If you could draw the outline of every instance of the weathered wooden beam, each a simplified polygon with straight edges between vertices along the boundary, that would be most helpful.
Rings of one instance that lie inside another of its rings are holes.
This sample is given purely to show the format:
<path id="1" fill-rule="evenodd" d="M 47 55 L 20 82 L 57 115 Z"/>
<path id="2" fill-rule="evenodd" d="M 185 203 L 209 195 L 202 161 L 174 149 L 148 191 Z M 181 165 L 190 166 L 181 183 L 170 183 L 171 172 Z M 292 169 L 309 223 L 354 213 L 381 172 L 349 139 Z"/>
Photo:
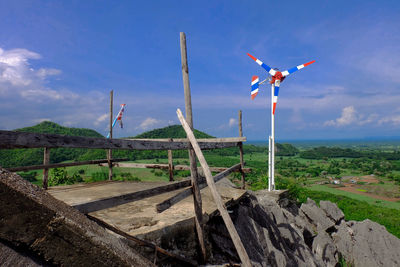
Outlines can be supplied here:
<path id="1" fill-rule="evenodd" d="M 210 170 L 202 152 L 197 142 L 191 129 L 184 118 L 179 108 L 177 112 L 178 117 L 192 145 L 198 159 L 200 163 L 203 168 L 204 173 L 206 177 L 206 180 L 211 192 L 215 202 L 224 222 L 231 237 L 234 245 L 244 267 L 251 267 L 252 265 L 247 253 L 232 221 L 227 211 L 217 190 Z"/>
<path id="2" fill-rule="evenodd" d="M 91 201 L 86 203 L 78 204 L 73 206 L 81 212 L 86 214 L 92 212 L 113 207 L 134 201 L 153 196 L 176 190 L 181 188 L 191 186 L 191 180 L 185 180 L 183 181 L 170 183 L 166 185 L 153 188 L 145 190 L 121 195 L 102 199 Z"/>
<path id="3" fill-rule="evenodd" d="M 192 189 L 188 188 L 174 196 L 156 205 L 156 211 L 160 213 L 164 211 L 180 201 L 184 199 L 192 194 Z M 239 163 L 235 165 L 214 176 L 214 178 L 213 176 L 214 182 L 219 182 L 218 181 L 232 173 L 232 172 L 240 170 L 241 166 L 241 164 Z M 199 188 L 200 190 L 208 186 L 205 180 L 203 182 L 199 184 Z"/>
<path id="4" fill-rule="evenodd" d="M 42 185 L 43 189 L 47 190 L 48 186 L 48 173 L 49 169 L 48 168 L 44 168 L 43 171 L 43 178 Z M 50 161 L 50 148 L 45 147 L 44 150 L 44 154 L 43 165 L 48 165 Z"/>
<path id="5" fill-rule="evenodd" d="M 243 145 L 241 141 L 239 144 L 238 142 L 239 147 L 240 157 L 241 166 L 240 173 L 241 171 L 242 185 L 242 189 L 245 189 L 245 174 L 243 170 L 244 168 L 244 162 Z M 239 136 L 241 137 L 243 136 L 242 123 L 242 112 L 243 111 L 239 110 Z"/>
<path id="6" fill-rule="evenodd" d="M 245 137 L 228 137 L 224 138 L 203 138 L 197 139 L 198 143 L 229 143 L 246 142 L 247 138 Z M 169 142 L 189 142 L 189 139 L 185 138 L 156 138 L 152 139 L 148 138 L 139 139 L 131 138 L 124 138 L 124 140 L 133 140 L 150 141 Z"/>
<path id="7" fill-rule="evenodd" d="M 148 241 L 141 239 L 138 238 L 134 236 L 130 235 L 98 218 L 95 217 L 87 214 L 86 216 L 91 220 L 95 222 L 99 225 L 107 229 L 136 243 L 141 246 L 144 246 L 149 247 L 160 253 L 173 258 L 182 262 L 190 265 L 191 266 L 198 266 L 197 262 L 193 261 L 194 260 L 187 259 L 177 254 L 175 254 L 159 247 L 156 245 Z"/>
<path id="8" fill-rule="evenodd" d="M 161 169 L 168 170 L 169 167 L 168 164 L 159 164 L 139 163 L 118 163 L 113 165 L 116 167 L 129 168 L 144 168 L 157 169 Z M 175 165 L 173 166 L 174 170 L 190 170 L 190 166 L 184 165 Z M 226 170 L 229 168 L 223 167 L 210 167 L 211 172 L 221 172 Z M 242 170 L 246 173 L 249 173 L 253 170 L 250 168 L 245 168 Z M 99 164 L 102 166 L 107 166 L 109 165 L 103 164 Z M 239 172 L 241 170 L 235 170 L 235 172 Z M 198 167 L 198 172 L 201 168 L 202 167 Z"/>
<path id="9" fill-rule="evenodd" d="M 168 163 L 169 179 L 170 181 L 174 181 L 174 168 L 173 161 L 172 150 L 168 150 Z"/>
<path id="10" fill-rule="evenodd" d="M 38 165 L 24 166 L 20 167 L 6 168 L 7 170 L 11 172 L 26 171 L 32 170 L 43 169 L 48 168 L 46 169 L 55 168 L 68 167 L 73 166 L 88 165 L 97 164 L 108 163 L 108 162 L 107 158 L 102 160 L 93 160 L 77 162 L 61 163 L 50 164 L 44 165 Z M 128 161 L 130 159 L 112 159 L 112 162 Z"/>
<path id="11" fill-rule="evenodd" d="M 198 238 L 201 251 L 202 257 L 203 262 L 206 262 L 207 255 L 206 250 L 204 239 L 204 229 L 202 215 L 202 204 L 200 191 L 198 187 L 198 176 L 196 159 L 195 152 L 188 141 L 188 149 L 191 172 L 191 177 L 193 193 L 193 197 L 195 216 L 195 221 L 197 233 Z M 181 51 L 182 73 L 184 89 L 185 104 L 186 118 L 188 123 L 188 127 L 193 129 L 193 121 L 191 99 L 191 95 L 189 79 L 189 72 L 188 68 L 187 55 L 186 36 L 184 32 L 180 32 L 180 45 Z"/>
<path id="12" fill-rule="evenodd" d="M 44 147 L 53 148 L 61 147 L 66 148 L 79 148 L 102 149 L 143 150 L 181 150 L 188 149 L 188 141 L 174 141 L 162 140 L 140 139 L 111 139 L 73 136 L 69 136 L 53 134 L 31 133 L 0 130 L 0 149 L 29 148 L 40 148 Z M 199 144 L 202 149 L 212 149 L 238 146 L 238 142 L 246 141 L 246 138 L 242 137 L 243 138 L 229 138 L 231 142 L 222 142 L 221 140 L 209 139 L 212 141 L 204 141 Z"/>
<path id="13" fill-rule="evenodd" d="M 113 121 L 113 90 L 111 90 L 110 93 L 110 101 L 109 110 L 110 108 L 109 115 L 109 131 L 110 139 L 114 138 L 113 137 L 113 129 L 112 125 Z M 112 150 L 110 149 L 108 149 L 107 153 L 108 165 L 109 169 L 108 180 L 112 180 L 113 173 L 112 166 Z"/>

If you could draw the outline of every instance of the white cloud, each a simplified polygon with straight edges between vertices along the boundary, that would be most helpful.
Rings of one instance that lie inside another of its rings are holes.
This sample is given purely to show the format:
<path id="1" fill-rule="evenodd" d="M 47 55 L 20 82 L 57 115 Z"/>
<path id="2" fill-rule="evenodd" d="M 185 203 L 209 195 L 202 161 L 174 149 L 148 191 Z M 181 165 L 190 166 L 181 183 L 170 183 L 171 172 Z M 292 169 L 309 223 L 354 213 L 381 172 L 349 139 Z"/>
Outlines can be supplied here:
<path id="1" fill-rule="evenodd" d="M 0 93 L 3 95 L 17 95 L 28 98 L 31 100 L 42 100 L 43 98 L 58 99 L 56 100 L 64 99 L 63 95 L 54 90 L 44 86 L 47 77 L 50 76 L 59 75 L 62 71 L 52 68 L 41 68 L 37 70 L 34 69 L 29 62 L 29 60 L 42 58 L 39 54 L 25 49 L 17 49 L 5 50 L 0 48 Z"/>
<path id="2" fill-rule="evenodd" d="M 238 125 L 238 123 L 237 119 L 231 118 L 229 120 L 229 125 L 228 123 L 229 127 L 234 127 L 232 126 Z"/>
<path id="3" fill-rule="evenodd" d="M 136 129 L 147 130 L 153 128 L 158 125 L 160 125 L 164 122 L 163 121 L 153 118 L 149 117 L 145 119 Z"/>
<path id="4" fill-rule="evenodd" d="M 381 118 L 378 122 L 379 125 L 384 124 L 389 124 L 396 125 L 394 126 L 400 125 L 400 115 L 392 115 L 392 116 Z"/>
<path id="5" fill-rule="evenodd" d="M 40 68 L 36 73 L 36 75 L 42 79 L 46 78 L 48 76 L 58 75 L 61 74 L 61 71 L 57 69 L 50 68 L 46 69 L 44 68 Z"/>
<path id="6" fill-rule="evenodd" d="M 343 108 L 341 116 L 335 120 L 330 120 L 325 122 L 324 125 L 327 126 L 344 126 L 352 124 L 357 122 L 358 119 L 357 116 L 355 108 L 353 106 L 349 106 L 344 108 Z"/>
<path id="7" fill-rule="evenodd" d="M 104 114 L 100 116 L 99 116 L 94 123 L 95 126 L 100 125 L 100 123 L 104 122 L 109 116 L 108 114 Z"/>
<path id="8" fill-rule="evenodd" d="M 323 126 L 334 126 L 338 127 L 352 125 L 363 125 L 372 123 L 378 119 L 378 115 L 376 114 L 370 114 L 367 118 L 364 114 L 359 114 L 354 107 L 355 106 L 347 106 L 342 109 L 342 113 L 340 117 L 335 120 L 330 120 L 325 122 Z"/>

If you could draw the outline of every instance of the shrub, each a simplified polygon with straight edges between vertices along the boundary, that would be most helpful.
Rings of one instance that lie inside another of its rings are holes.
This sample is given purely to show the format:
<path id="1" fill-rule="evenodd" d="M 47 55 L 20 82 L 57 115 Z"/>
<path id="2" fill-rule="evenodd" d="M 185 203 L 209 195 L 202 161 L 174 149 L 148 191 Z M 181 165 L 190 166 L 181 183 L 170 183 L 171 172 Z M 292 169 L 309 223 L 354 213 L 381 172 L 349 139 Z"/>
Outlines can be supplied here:
<path id="1" fill-rule="evenodd" d="M 65 169 L 66 168 L 53 168 L 55 169 L 51 169 L 49 180 L 49 185 L 52 186 L 61 185 L 65 184 L 69 185 L 80 182 L 84 182 L 81 176 L 77 173 L 75 173 L 71 176 L 70 177 Z"/>
<path id="2" fill-rule="evenodd" d="M 33 171 L 29 172 L 22 172 L 18 173 L 22 178 L 30 182 L 34 182 L 37 181 L 37 177 L 36 179 L 37 173 Z"/>

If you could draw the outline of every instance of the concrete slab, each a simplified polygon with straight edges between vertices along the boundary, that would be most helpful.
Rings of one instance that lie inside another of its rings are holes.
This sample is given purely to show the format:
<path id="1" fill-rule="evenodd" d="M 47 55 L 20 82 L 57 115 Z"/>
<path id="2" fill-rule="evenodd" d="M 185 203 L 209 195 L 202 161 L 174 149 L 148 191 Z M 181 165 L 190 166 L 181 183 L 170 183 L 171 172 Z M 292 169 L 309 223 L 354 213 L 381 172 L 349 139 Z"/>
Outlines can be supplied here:
<path id="1" fill-rule="evenodd" d="M 94 212 L 90 214 L 134 236 L 154 236 L 150 239 L 156 239 L 166 232 L 178 227 L 192 227 L 194 224 L 194 213 L 192 196 L 186 198 L 169 209 L 161 213 L 157 213 L 156 208 L 157 204 L 173 196 L 186 188 L 169 192 L 137 201 Z M 83 185 L 51 188 L 47 191 L 56 198 L 65 202 L 70 205 L 75 205 L 103 198 L 144 190 L 170 183 L 168 182 L 104 182 L 87 185 Z M 245 192 L 244 190 L 233 188 L 229 180 L 223 179 L 217 183 L 217 188 L 225 204 L 230 201 L 239 199 Z M 203 213 L 208 214 L 214 213 L 217 209 L 210 191 L 207 186 L 201 191 L 203 206 Z"/>

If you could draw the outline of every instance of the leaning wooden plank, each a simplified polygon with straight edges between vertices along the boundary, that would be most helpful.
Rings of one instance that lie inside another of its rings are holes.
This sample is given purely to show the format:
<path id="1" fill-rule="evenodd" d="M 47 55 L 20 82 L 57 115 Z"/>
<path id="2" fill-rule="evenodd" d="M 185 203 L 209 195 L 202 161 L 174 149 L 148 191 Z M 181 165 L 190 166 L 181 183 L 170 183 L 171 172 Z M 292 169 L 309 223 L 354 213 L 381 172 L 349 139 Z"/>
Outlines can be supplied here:
<path id="1" fill-rule="evenodd" d="M 181 150 L 188 149 L 188 142 L 178 142 L 166 140 L 163 141 L 135 139 L 130 140 L 120 139 L 93 138 L 89 137 L 67 136 L 63 135 L 34 133 L 8 131 L 0 130 L 0 149 L 27 148 L 39 148 L 43 147 L 52 148 L 60 147 L 69 148 L 81 148 L 104 149 L 118 149 L 129 150 L 133 149 L 138 150 Z M 210 142 L 206 141 L 199 144 L 202 149 L 212 149 L 238 146 L 239 141 L 225 142 Z"/>
<path id="2" fill-rule="evenodd" d="M 50 164 L 44 165 L 38 165 L 24 166 L 20 167 L 6 168 L 7 170 L 12 172 L 23 171 L 34 170 L 48 168 L 57 168 L 73 166 L 85 165 L 98 164 L 106 163 L 109 161 L 106 159 L 104 160 L 93 160 L 77 162 L 61 163 Z M 129 159 L 124 158 L 126 159 L 112 159 L 112 162 L 128 161 Z"/>
<path id="3" fill-rule="evenodd" d="M 168 170 L 168 164 L 158 164 L 138 163 L 119 163 L 115 164 L 116 167 L 131 168 L 140 168 L 163 169 Z M 174 170 L 190 170 L 190 166 L 184 165 L 174 165 Z M 221 172 L 226 170 L 229 168 L 223 167 L 210 167 L 211 172 Z M 243 168 L 243 169 L 245 173 L 249 173 L 251 172 L 251 168 Z M 102 166 L 109 166 L 106 164 L 99 164 Z M 239 172 L 240 170 L 235 169 L 235 172 Z M 200 166 L 199 169 L 201 168 Z"/>
<path id="4" fill-rule="evenodd" d="M 134 201 L 157 195 L 176 190 L 181 188 L 191 186 L 191 180 L 186 180 L 180 182 L 170 183 L 166 185 L 153 188 L 145 190 L 112 197 L 96 200 L 81 204 L 74 205 L 74 207 L 83 213 L 88 213 L 117 206 Z"/>
<path id="5" fill-rule="evenodd" d="M 242 262 L 243 266 L 252 267 L 251 262 L 245 249 L 238 234 L 232 221 L 227 211 L 217 190 L 210 170 L 202 152 L 196 140 L 192 131 L 184 118 L 180 109 L 177 109 L 177 114 L 180 121 L 186 133 L 189 140 L 192 145 L 198 159 L 202 167 L 206 178 L 207 183 L 213 196 L 214 200 L 221 215 L 229 233 L 232 239 L 234 245 Z"/>
<path id="6" fill-rule="evenodd" d="M 180 201 L 189 196 L 192 194 L 192 189 L 188 188 L 174 196 L 156 205 L 156 211 L 160 213 L 164 211 Z M 227 169 L 213 177 L 214 182 L 217 182 L 231 173 L 235 171 L 240 170 L 241 164 L 242 163 L 239 163 Z M 198 185 L 200 190 L 206 187 L 207 183 L 205 182 Z"/>
<path id="7" fill-rule="evenodd" d="M 152 248 L 158 252 L 160 253 L 176 259 L 191 266 L 198 266 L 198 263 L 194 261 L 168 251 L 150 242 L 136 237 L 128 234 L 113 226 L 93 216 L 87 214 L 86 216 L 91 220 L 95 222 L 99 225 L 117 234 L 137 243 L 141 246 L 144 246 Z"/>

